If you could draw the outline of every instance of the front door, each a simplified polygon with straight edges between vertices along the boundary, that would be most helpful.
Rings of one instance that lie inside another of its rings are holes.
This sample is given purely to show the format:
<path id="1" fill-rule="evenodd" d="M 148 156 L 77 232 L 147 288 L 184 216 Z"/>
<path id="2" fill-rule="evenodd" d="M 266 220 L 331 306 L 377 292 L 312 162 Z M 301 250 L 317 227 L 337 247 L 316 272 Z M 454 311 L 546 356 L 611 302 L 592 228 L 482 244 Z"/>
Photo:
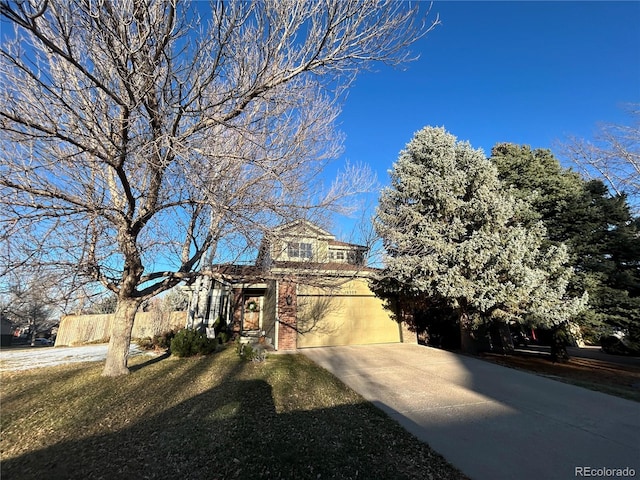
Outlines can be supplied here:
<path id="1" fill-rule="evenodd" d="M 244 299 L 243 324 L 243 331 L 253 331 L 260 330 L 261 326 L 262 297 L 263 296 L 245 296 Z"/>

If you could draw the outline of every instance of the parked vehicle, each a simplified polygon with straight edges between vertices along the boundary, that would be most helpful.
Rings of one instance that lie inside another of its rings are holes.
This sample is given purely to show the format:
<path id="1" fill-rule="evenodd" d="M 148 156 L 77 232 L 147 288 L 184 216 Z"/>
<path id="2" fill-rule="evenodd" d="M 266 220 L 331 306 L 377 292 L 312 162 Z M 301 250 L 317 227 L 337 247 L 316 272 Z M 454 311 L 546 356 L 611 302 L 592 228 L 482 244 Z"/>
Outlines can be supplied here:
<path id="1" fill-rule="evenodd" d="M 640 355 L 640 346 L 630 341 L 624 332 L 617 331 L 610 335 L 601 337 L 600 342 L 602 351 L 609 354 L 620 355 L 631 355 L 636 356 Z"/>
<path id="2" fill-rule="evenodd" d="M 49 346 L 53 346 L 54 344 L 55 343 L 51 340 L 46 338 L 36 338 L 35 341 L 35 345 Z"/>

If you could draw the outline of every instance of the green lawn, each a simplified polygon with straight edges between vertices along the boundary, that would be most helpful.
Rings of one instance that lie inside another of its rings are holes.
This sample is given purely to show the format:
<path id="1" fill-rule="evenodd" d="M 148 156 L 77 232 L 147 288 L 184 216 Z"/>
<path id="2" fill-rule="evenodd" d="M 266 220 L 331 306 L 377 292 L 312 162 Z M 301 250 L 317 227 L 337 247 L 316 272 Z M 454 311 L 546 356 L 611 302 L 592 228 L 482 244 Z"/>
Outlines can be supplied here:
<path id="1" fill-rule="evenodd" d="M 123 379 L 101 378 L 102 364 L 88 363 L 2 374 L 1 407 L 1 479 L 187 479 L 266 478 L 451 479 L 464 477 L 441 457 L 328 373 L 300 355 L 271 355 L 265 363 L 244 363 L 238 357 L 232 347 L 211 356 L 187 359 L 139 357 L 133 360 L 132 373 Z"/>

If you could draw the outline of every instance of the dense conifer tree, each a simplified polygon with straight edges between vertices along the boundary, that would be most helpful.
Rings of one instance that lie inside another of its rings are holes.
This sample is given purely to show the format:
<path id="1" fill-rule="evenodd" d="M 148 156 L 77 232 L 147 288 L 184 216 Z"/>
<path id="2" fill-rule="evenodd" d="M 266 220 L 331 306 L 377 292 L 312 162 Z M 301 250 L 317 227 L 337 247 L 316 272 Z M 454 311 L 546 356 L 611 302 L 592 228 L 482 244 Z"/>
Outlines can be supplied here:
<path id="1" fill-rule="evenodd" d="M 549 326 L 557 325 L 569 319 L 582 309 L 586 299 L 567 296 L 566 288 L 573 271 L 565 265 L 568 259 L 565 245 L 547 245 L 544 224 L 531 218 L 531 207 L 503 190 L 496 167 L 484 154 L 440 128 L 427 127 L 417 133 L 401 153 L 391 172 L 391 186 L 382 191 L 375 225 L 387 252 L 385 267 L 374 286 L 379 295 L 387 300 L 390 307 L 412 310 L 420 304 L 430 306 L 437 305 L 454 313 L 460 328 L 462 350 L 473 351 L 475 343 L 472 339 L 475 328 L 484 323 L 513 320 Z"/>
<path id="2" fill-rule="evenodd" d="M 505 187 L 513 187 L 512 193 L 518 197 L 527 199 L 534 210 L 531 217 L 543 220 L 551 241 L 556 243 L 563 242 L 569 247 L 570 260 L 577 273 L 569 288 L 575 290 L 588 290 L 590 299 L 589 306 L 578 318 L 588 339 L 594 341 L 612 329 L 622 329 L 633 337 L 640 339 L 640 251 L 638 220 L 632 218 L 627 200 L 624 195 L 612 195 L 601 180 L 587 181 L 571 170 L 563 168 L 550 151 L 503 143 L 493 147 L 491 158 Z"/>

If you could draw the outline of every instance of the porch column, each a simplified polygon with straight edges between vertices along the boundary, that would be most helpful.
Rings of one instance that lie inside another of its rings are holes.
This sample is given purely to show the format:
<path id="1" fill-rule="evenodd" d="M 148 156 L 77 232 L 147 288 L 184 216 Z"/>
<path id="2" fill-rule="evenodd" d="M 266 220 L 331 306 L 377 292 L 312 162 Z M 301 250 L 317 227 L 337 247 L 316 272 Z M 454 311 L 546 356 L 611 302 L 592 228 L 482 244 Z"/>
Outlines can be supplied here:
<path id="1" fill-rule="evenodd" d="M 242 331 L 242 327 L 243 301 L 243 292 L 242 288 L 238 287 L 233 287 L 231 297 L 231 328 L 232 332 L 236 335 L 240 335 Z"/>

